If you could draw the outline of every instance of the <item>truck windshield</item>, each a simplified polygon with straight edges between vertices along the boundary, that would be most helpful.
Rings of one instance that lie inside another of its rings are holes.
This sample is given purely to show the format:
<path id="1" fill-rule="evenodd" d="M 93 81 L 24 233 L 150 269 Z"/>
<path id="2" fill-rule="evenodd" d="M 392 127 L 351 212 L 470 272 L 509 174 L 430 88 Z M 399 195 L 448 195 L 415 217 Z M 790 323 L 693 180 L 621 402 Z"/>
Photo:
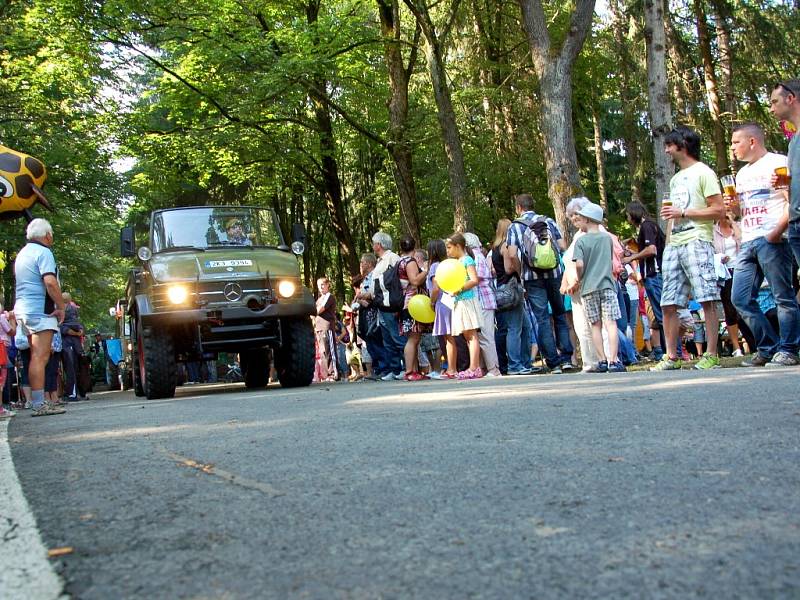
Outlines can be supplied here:
<path id="1" fill-rule="evenodd" d="M 155 214 L 153 220 L 152 251 L 157 252 L 168 251 L 172 248 L 194 248 L 201 249 L 236 246 L 246 247 L 265 246 L 278 246 L 284 243 L 274 212 L 270 209 L 243 207 L 200 207 L 162 211 Z"/>

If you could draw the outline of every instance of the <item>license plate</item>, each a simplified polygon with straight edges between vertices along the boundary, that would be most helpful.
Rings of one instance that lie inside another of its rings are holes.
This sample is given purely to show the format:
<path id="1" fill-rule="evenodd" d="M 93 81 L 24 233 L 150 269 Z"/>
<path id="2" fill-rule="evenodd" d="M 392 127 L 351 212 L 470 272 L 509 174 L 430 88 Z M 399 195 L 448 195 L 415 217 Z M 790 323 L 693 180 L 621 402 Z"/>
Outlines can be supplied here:
<path id="1" fill-rule="evenodd" d="M 240 267 L 241 266 L 253 266 L 253 261 L 248 259 L 238 259 L 236 260 L 214 261 L 206 261 L 204 265 L 208 268 Z"/>

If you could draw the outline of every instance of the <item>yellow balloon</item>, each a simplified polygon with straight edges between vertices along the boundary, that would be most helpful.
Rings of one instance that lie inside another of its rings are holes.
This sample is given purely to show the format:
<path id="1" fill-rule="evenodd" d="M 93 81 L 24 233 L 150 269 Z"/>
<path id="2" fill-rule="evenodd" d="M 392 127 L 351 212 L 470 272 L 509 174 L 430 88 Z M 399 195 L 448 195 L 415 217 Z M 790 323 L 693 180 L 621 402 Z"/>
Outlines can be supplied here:
<path id="1" fill-rule="evenodd" d="M 435 318 L 435 313 L 431 305 L 431 302 L 429 297 L 422 294 L 418 294 L 410 298 L 408 306 L 408 310 L 413 319 L 421 323 L 432 323 Z"/>
<path id="2" fill-rule="evenodd" d="M 455 259 L 446 259 L 440 263 L 436 271 L 435 278 L 437 285 L 444 291 L 452 294 L 463 288 L 467 278 L 467 271 L 461 262 Z"/>

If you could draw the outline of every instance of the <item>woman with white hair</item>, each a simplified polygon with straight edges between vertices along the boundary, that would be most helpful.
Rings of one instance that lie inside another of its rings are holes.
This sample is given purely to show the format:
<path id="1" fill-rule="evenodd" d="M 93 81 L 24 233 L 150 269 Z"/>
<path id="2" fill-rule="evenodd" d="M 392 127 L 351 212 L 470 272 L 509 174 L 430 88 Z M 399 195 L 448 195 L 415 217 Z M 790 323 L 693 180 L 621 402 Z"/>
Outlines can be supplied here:
<path id="1" fill-rule="evenodd" d="M 485 367 L 484 376 L 489 377 L 501 376 L 495 340 L 495 313 L 497 306 L 493 286 L 493 278 L 491 266 L 485 256 L 478 236 L 473 233 L 465 233 L 464 237 L 468 247 L 472 249 L 476 265 L 476 270 L 479 280 L 477 288 L 480 307 L 481 326 L 478 335 L 482 360 Z"/>

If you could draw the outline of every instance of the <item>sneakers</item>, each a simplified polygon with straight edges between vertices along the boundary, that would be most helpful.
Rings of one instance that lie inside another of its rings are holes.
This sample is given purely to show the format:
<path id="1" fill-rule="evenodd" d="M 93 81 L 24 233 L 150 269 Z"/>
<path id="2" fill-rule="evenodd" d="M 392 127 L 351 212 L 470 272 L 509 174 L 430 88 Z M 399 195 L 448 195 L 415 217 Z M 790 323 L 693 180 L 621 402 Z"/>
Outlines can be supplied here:
<path id="1" fill-rule="evenodd" d="M 400 372 L 396 374 L 395 373 L 394 378 L 395 380 L 399 380 L 401 381 L 405 379 L 405 372 Z"/>
<path id="2" fill-rule="evenodd" d="M 702 370 L 716 369 L 721 368 L 719 357 L 708 353 L 704 353 L 700 359 L 694 366 L 695 369 Z"/>
<path id="3" fill-rule="evenodd" d="M 559 365 L 555 367 L 551 369 L 550 368 L 550 373 L 553 374 L 562 374 L 563 372 L 562 365 Z"/>
<path id="4" fill-rule="evenodd" d="M 507 375 L 527 375 L 532 373 L 532 369 L 525 367 L 519 370 L 509 370 L 507 371 Z"/>
<path id="5" fill-rule="evenodd" d="M 603 360 L 604 361 L 600 361 L 595 365 L 586 370 L 591 373 L 604 373 L 609 371 L 609 365 L 607 361 Z"/>
<path id="6" fill-rule="evenodd" d="M 738 349 L 734 351 L 731 356 L 734 357 L 742 357 L 743 355 L 743 353 L 741 349 Z"/>
<path id="7" fill-rule="evenodd" d="M 2 408 L 0 408 L 0 420 L 2 419 L 6 419 L 14 417 L 16 414 L 14 411 Z"/>
<path id="8" fill-rule="evenodd" d="M 562 371 L 567 372 L 577 370 L 578 367 L 570 362 L 565 362 L 560 365 L 562 370 Z"/>
<path id="9" fill-rule="evenodd" d="M 800 360 L 795 356 L 787 352 L 779 351 L 772 358 L 770 362 L 765 365 L 768 367 L 772 367 L 795 366 L 800 364 Z"/>
<path id="10" fill-rule="evenodd" d="M 678 358 L 674 359 L 670 359 L 669 357 L 665 356 L 654 366 L 650 368 L 650 371 L 656 372 L 657 371 L 680 370 L 682 367 L 682 360 Z"/>
<path id="11" fill-rule="evenodd" d="M 32 410 L 32 417 L 53 415 L 66 413 L 66 409 L 62 407 L 51 404 L 52 403 L 45 402 L 40 408 Z"/>
<path id="12" fill-rule="evenodd" d="M 388 373 L 387 373 L 381 377 L 380 378 L 381 381 L 394 381 L 395 379 L 395 374 L 390 372 Z"/>
<path id="13" fill-rule="evenodd" d="M 756 352 L 748 359 L 742 361 L 741 365 L 744 367 L 761 367 L 766 365 L 770 363 L 770 359 L 763 356 Z"/>
<path id="14" fill-rule="evenodd" d="M 626 367 L 622 363 L 622 362 L 618 360 L 613 362 L 608 365 L 608 372 L 626 372 Z"/>

